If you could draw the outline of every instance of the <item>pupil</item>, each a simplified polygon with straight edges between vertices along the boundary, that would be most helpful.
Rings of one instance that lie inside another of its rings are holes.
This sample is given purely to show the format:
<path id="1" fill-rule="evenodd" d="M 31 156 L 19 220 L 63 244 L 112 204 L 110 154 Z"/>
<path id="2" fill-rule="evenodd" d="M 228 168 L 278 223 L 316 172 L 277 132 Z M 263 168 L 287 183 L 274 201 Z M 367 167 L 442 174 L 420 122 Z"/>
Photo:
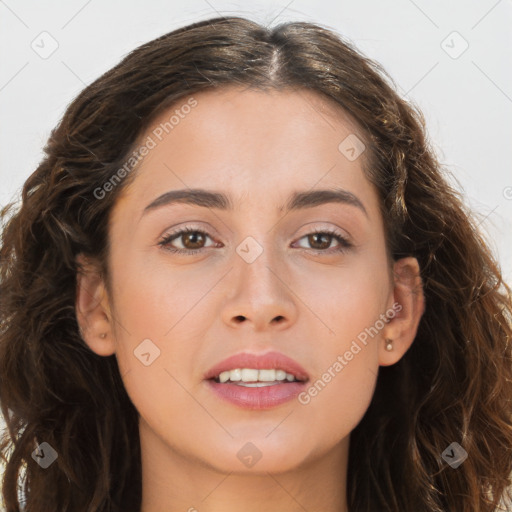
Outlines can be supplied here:
<path id="1" fill-rule="evenodd" d="M 186 235 L 185 235 L 187 240 L 190 240 L 190 238 L 194 239 L 195 238 L 199 236 L 199 237 L 203 237 L 202 236 L 200 233 L 194 232 L 192 233 L 186 233 Z M 198 243 L 196 239 L 196 241 L 192 240 L 192 244 L 196 244 Z M 187 243 L 184 244 L 187 245 Z"/>
<path id="2" fill-rule="evenodd" d="M 316 237 L 320 238 L 324 237 L 328 238 L 331 236 L 329 235 L 316 233 L 312 235 L 309 236 L 312 237 Z M 329 246 L 331 244 L 328 242 L 320 242 L 320 243 L 322 247 L 320 248 L 325 248 Z M 313 245 L 317 242 L 313 242 L 312 245 Z M 311 242 L 311 237 L 310 239 L 310 244 Z"/>

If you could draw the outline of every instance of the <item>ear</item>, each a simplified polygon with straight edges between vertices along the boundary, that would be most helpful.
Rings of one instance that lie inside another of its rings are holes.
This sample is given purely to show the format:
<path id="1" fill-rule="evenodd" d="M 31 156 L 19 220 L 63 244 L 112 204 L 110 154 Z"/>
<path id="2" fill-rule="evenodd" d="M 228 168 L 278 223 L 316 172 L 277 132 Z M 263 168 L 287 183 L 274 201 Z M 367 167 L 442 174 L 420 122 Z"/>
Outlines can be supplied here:
<path id="1" fill-rule="evenodd" d="M 92 351 L 101 356 L 109 356 L 115 353 L 115 346 L 109 302 L 102 276 L 97 264 L 93 263 L 82 254 L 78 254 L 76 258 L 78 268 L 77 277 L 76 312 L 77 321 L 81 331 L 81 336 Z"/>
<path id="2" fill-rule="evenodd" d="M 394 312 L 394 316 L 389 313 L 387 322 L 382 332 L 384 337 L 379 347 L 379 364 L 383 366 L 395 364 L 403 356 L 413 343 L 419 323 L 425 308 L 423 288 L 420 272 L 419 264 L 416 258 L 408 257 L 395 261 L 393 269 L 394 283 L 393 292 L 389 306 L 388 313 Z M 386 350 L 387 340 L 391 340 L 392 350 Z"/>

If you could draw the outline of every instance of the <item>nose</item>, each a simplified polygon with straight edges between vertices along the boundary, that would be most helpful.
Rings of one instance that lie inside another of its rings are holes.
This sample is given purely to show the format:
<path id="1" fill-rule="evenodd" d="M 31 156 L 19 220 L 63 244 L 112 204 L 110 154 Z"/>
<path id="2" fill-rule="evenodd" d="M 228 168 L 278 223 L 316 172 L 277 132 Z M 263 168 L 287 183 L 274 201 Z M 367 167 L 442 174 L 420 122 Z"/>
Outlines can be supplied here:
<path id="1" fill-rule="evenodd" d="M 230 273 L 229 292 L 223 308 L 222 315 L 223 321 L 231 327 L 238 328 L 247 328 L 251 327 L 254 332 L 276 329 L 280 330 L 288 328 L 296 321 L 297 311 L 297 298 L 287 281 L 287 277 L 291 274 L 285 270 L 283 261 L 278 261 L 278 256 L 272 255 L 270 251 L 265 250 L 255 261 L 248 263 L 236 255 L 234 267 Z"/>

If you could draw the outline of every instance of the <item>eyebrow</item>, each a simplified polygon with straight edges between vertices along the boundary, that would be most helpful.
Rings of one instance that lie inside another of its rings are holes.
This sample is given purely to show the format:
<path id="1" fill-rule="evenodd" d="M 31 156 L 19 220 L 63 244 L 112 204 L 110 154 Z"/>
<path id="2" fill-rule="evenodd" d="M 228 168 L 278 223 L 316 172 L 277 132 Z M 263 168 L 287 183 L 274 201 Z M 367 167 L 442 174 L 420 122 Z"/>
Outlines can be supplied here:
<path id="1" fill-rule="evenodd" d="M 203 189 L 180 189 L 166 192 L 158 197 L 146 206 L 142 214 L 143 215 L 150 211 L 160 207 L 178 203 L 222 210 L 233 210 L 234 207 L 230 197 L 223 193 L 210 191 Z M 285 212 L 315 207 L 323 204 L 332 203 L 341 203 L 353 206 L 359 209 L 367 216 L 367 212 L 362 202 L 352 193 L 343 189 L 336 188 L 332 189 L 318 190 L 292 193 L 284 207 Z M 283 205 L 278 209 L 283 211 Z"/>

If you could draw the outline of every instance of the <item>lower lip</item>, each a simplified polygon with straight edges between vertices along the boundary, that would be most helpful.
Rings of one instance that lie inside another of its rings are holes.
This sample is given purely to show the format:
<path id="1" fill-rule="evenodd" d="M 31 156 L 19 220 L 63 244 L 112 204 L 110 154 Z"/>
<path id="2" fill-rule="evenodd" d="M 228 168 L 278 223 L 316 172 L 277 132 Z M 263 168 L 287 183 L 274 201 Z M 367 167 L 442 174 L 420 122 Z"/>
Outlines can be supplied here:
<path id="1" fill-rule="evenodd" d="M 261 410 L 275 407 L 294 399 L 306 386 L 306 382 L 292 382 L 276 384 L 262 387 L 246 387 L 231 383 L 219 383 L 211 379 L 207 381 L 211 389 L 221 398 L 235 405 L 243 408 Z"/>

